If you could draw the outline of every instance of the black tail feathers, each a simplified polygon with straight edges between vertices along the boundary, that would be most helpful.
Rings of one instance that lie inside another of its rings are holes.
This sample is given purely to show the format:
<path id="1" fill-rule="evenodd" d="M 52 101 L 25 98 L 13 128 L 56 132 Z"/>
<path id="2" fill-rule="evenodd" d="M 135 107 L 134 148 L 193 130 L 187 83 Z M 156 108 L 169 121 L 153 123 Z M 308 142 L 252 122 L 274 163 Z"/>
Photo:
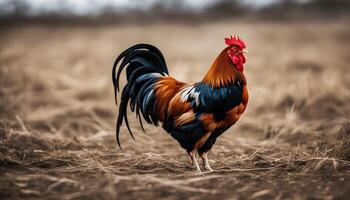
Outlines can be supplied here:
<path id="1" fill-rule="evenodd" d="M 122 91 L 120 101 L 118 117 L 116 123 L 116 139 L 119 147 L 121 148 L 119 137 L 120 128 L 124 119 L 125 123 L 132 138 L 134 138 L 129 125 L 127 115 L 127 106 L 130 100 L 130 107 L 133 112 L 135 111 L 137 116 L 139 119 L 142 130 L 144 131 L 140 114 L 141 113 L 146 122 L 158 125 L 158 119 L 156 110 L 155 95 L 153 91 L 154 87 L 161 76 L 167 75 L 168 71 L 164 57 L 159 49 L 149 44 L 138 44 L 129 48 L 120 54 L 116 59 L 113 65 L 112 76 L 116 104 L 118 103 L 117 98 L 117 94 L 119 91 L 119 82 L 121 73 L 124 68 L 126 68 L 126 74 L 127 82 Z M 117 66 L 120 61 L 122 61 L 117 71 Z"/>

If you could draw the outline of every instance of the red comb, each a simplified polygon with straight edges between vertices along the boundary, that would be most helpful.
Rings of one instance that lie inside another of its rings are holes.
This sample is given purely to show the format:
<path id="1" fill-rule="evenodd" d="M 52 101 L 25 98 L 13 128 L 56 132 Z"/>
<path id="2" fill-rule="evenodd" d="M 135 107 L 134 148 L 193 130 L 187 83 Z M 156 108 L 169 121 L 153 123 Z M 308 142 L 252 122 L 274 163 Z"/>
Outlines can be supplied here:
<path id="1" fill-rule="evenodd" d="M 242 39 L 237 36 L 234 35 L 233 38 L 231 35 L 229 38 L 225 38 L 225 42 L 228 46 L 233 45 L 235 45 L 243 49 L 246 48 L 246 47 Z"/>

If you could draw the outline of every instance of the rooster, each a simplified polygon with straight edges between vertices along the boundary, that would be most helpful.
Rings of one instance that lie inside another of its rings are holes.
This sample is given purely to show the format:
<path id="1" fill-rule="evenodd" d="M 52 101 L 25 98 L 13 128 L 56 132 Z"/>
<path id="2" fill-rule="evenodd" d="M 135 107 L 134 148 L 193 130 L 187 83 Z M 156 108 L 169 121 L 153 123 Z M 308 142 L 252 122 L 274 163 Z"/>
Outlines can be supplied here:
<path id="1" fill-rule="evenodd" d="M 191 162 L 199 173 L 201 169 L 196 159 L 197 152 L 203 162 L 203 168 L 212 172 L 207 155 L 219 136 L 237 122 L 246 108 L 248 101 L 248 95 L 246 78 L 243 72 L 244 68 L 243 65 L 246 61 L 244 54 L 247 52 L 245 44 L 242 39 L 236 36 L 230 36 L 224 40 L 227 46 L 222 50 L 215 60 L 206 74 L 202 81 L 192 84 L 180 82 L 169 76 L 168 69 L 164 57 L 159 49 L 149 44 L 138 44 L 131 47 L 120 54 L 116 59 L 113 66 L 112 75 L 116 103 L 118 103 L 117 98 L 117 94 L 119 90 L 119 81 L 122 70 L 126 67 L 126 72 L 127 82 L 121 93 L 118 117 L 116 123 L 116 139 L 120 149 L 119 131 L 124 120 L 130 135 L 134 138 L 128 122 L 127 113 L 127 106 L 130 104 L 131 111 L 135 112 L 138 118 L 143 132 L 142 118 L 148 123 L 157 126 L 161 123 L 163 128 L 184 148 L 189 156 Z M 116 71 L 119 62 L 121 63 Z"/>

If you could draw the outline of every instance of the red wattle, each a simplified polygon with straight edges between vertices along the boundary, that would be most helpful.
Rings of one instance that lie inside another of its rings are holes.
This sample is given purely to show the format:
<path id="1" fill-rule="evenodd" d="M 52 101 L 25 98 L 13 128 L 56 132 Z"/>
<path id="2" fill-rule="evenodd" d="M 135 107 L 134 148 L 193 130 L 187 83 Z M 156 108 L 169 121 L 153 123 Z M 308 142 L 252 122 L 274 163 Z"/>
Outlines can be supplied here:
<path id="1" fill-rule="evenodd" d="M 246 60 L 243 54 L 235 55 L 233 52 L 229 51 L 228 54 L 233 64 L 236 66 L 237 70 L 241 71 L 242 73 L 244 68 L 243 65 L 246 61 Z"/>

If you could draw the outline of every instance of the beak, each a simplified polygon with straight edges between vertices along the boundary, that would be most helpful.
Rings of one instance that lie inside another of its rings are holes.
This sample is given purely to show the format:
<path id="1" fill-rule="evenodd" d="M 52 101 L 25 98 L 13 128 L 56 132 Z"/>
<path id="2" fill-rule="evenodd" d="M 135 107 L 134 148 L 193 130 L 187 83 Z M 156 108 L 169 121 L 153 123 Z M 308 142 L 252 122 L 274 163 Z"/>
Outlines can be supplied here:
<path id="1" fill-rule="evenodd" d="M 248 50 L 244 49 L 243 48 L 242 53 L 247 54 L 248 54 Z"/>

